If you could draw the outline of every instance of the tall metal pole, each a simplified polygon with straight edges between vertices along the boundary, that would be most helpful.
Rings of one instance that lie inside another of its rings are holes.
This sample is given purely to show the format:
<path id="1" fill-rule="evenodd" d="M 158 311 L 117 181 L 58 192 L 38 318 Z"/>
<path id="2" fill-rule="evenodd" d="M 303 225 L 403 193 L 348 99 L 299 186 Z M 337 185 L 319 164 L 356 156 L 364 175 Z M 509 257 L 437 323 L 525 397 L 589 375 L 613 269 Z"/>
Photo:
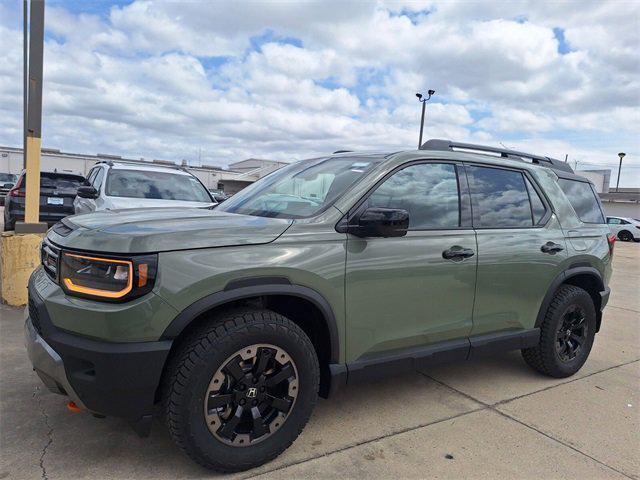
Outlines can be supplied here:
<path id="1" fill-rule="evenodd" d="M 45 4 L 44 0 L 32 0 L 30 11 L 30 26 L 28 88 L 27 141 L 25 196 L 25 215 L 24 222 L 16 222 L 16 233 L 38 233 L 46 231 L 47 225 L 39 222 L 40 184 L 41 136 L 42 112 L 43 47 L 44 43 L 44 22 Z"/>
<path id="2" fill-rule="evenodd" d="M 419 138 L 418 146 L 418 150 L 421 147 L 422 143 L 423 134 L 424 122 L 425 116 L 426 102 L 425 100 L 421 100 L 422 106 L 421 122 Z"/>
<path id="3" fill-rule="evenodd" d="M 623 152 L 620 152 L 618 155 L 620 160 L 619 161 L 619 168 L 617 178 L 616 189 L 616 193 L 618 192 L 620 176 L 621 170 L 622 160 L 625 155 L 627 155 Z"/>
<path id="4" fill-rule="evenodd" d="M 28 0 L 23 0 L 23 169 L 26 168 L 27 148 L 27 120 L 28 98 Z"/>

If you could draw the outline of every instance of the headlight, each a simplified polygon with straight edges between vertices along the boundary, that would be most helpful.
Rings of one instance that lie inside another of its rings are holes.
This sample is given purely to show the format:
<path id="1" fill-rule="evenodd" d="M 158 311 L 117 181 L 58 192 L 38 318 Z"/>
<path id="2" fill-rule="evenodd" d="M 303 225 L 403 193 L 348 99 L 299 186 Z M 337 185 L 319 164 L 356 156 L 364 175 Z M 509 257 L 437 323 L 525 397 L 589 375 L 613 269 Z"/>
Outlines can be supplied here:
<path id="1" fill-rule="evenodd" d="M 149 255 L 126 257 L 108 257 L 88 255 L 77 253 L 63 252 L 60 261 L 60 283 L 66 293 L 77 296 L 108 301 L 126 301 L 143 295 L 152 290 L 155 279 L 157 266 L 157 255 Z"/>

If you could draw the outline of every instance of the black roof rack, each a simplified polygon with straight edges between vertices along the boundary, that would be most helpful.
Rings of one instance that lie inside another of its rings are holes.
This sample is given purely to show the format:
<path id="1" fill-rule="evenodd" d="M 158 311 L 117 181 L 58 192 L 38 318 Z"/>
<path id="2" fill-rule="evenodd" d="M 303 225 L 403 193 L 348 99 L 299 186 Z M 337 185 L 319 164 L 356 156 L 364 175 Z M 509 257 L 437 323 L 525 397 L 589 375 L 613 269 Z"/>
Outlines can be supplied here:
<path id="1" fill-rule="evenodd" d="M 483 145 L 454 142 L 449 140 L 433 139 L 424 143 L 419 150 L 437 150 L 442 151 L 467 150 L 500 154 L 502 158 L 512 159 L 521 161 L 525 158 L 531 159 L 532 163 L 544 166 L 556 170 L 560 170 L 565 172 L 574 173 L 573 169 L 565 162 L 553 158 L 540 156 L 533 154 Z"/>
<path id="2" fill-rule="evenodd" d="M 333 154 L 349 153 L 353 151 L 350 150 L 336 150 L 338 151 L 334 151 Z"/>

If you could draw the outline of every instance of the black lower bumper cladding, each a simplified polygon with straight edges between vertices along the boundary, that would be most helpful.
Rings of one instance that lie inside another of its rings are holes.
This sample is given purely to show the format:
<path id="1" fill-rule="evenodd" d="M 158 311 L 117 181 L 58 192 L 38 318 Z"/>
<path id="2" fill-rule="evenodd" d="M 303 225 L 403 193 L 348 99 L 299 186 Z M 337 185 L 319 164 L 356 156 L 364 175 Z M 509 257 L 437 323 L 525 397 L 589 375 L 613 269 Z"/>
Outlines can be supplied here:
<path id="1" fill-rule="evenodd" d="M 171 340 L 151 342 L 115 343 L 94 340 L 65 332 L 57 328 L 52 324 L 44 303 L 29 281 L 29 316 L 26 321 L 26 343 L 34 369 L 49 389 L 56 393 L 66 394 L 89 411 L 100 415 L 122 417 L 132 422 L 140 434 L 147 433 L 153 411 L 156 393 L 165 363 L 172 344 Z"/>

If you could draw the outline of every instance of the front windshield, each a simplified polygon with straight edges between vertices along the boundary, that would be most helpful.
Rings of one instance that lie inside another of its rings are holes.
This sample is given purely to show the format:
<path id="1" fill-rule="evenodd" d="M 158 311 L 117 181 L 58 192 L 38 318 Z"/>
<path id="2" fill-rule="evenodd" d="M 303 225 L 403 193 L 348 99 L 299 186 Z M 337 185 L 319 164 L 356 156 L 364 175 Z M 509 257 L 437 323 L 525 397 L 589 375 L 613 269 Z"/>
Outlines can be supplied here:
<path id="1" fill-rule="evenodd" d="M 328 207 L 345 191 L 382 161 L 384 157 L 338 157 L 301 161 L 283 168 L 261 179 L 224 202 L 216 209 L 227 212 L 257 216 L 281 218 L 302 218 L 312 216 Z"/>
<path id="2" fill-rule="evenodd" d="M 205 188 L 194 176 L 177 173 L 162 172 L 156 171 L 128 170 L 112 169 L 109 173 L 106 185 L 106 195 L 116 197 L 174 200 L 212 203 L 211 198 Z"/>

